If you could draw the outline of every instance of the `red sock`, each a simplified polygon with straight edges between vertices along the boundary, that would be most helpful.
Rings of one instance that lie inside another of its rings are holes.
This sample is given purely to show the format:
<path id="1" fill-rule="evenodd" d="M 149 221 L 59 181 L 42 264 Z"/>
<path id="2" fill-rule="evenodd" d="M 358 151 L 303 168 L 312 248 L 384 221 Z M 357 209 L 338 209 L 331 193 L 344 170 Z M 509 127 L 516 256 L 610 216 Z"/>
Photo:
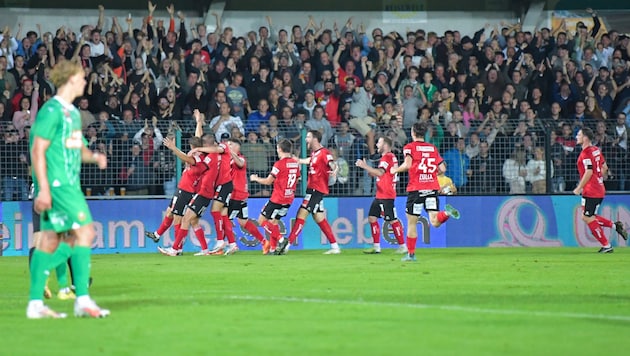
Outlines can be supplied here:
<path id="1" fill-rule="evenodd" d="M 181 227 L 181 223 L 179 224 L 175 224 L 174 226 L 174 230 L 175 232 L 173 236 L 175 237 L 173 238 L 176 238 L 179 231 Z"/>
<path id="2" fill-rule="evenodd" d="M 198 226 L 193 228 L 195 234 L 200 244 L 200 247 L 204 250 L 206 250 L 208 248 L 207 243 L 203 229 L 201 226 Z"/>
<path id="3" fill-rule="evenodd" d="M 606 237 L 602 228 L 599 224 L 598 220 L 593 220 L 592 222 L 588 223 L 588 226 L 591 231 L 593 235 L 602 246 L 607 246 L 609 243 Z"/>
<path id="4" fill-rule="evenodd" d="M 408 235 L 407 239 L 407 243 L 408 253 L 411 255 L 415 254 L 416 244 L 417 237 L 409 237 Z"/>
<path id="5" fill-rule="evenodd" d="M 336 243 L 336 240 L 331 227 L 326 219 L 321 220 L 318 224 L 320 228 L 331 244 Z"/>
<path id="6" fill-rule="evenodd" d="M 612 228 L 613 226 L 613 222 L 601 216 L 595 214 L 596 220 L 600 225 L 608 228 Z"/>
<path id="7" fill-rule="evenodd" d="M 289 238 L 289 243 L 294 244 L 297 237 L 301 232 L 303 228 L 305 222 L 304 219 L 298 218 L 296 218 L 296 219 L 290 233 Z"/>
<path id="8" fill-rule="evenodd" d="M 380 227 L 379 223 L 376 221 L 370 223 L 372 237 L 373 239 L 373 243 L 375 243 L 375 244 L 380 242 L 380 233 L 381 235 Z"/>
<path id="9" fill-rule="evenodd" d="M 264 238 L 252 220 L 248 220 L 246 224 L 244 225 L 244 229 L 253 236 L 260 242 L 264 242 Z"/>
<path id="10" fill-rule="evenodd" d="M 160 235 L 164 234 L 165 231 L 170 227 L 172 223 L 174 218 L 173 217 L 165 216 L 161 224 L 157 230 L 156 231 L 157 234 Z"/>
<path id="11" fill-rule="evenodd" d="M 227 215 L 223 215 L 225 216 L 222 216 L 224 232 L 225 237 L 227 237 L 228 242 L 231 243 L 235 243 L 235 238 L 232 221 L 231 221 Z"/>
<path id="12" fill-rule="evenodd" d="M 404 243 L 404 238 L 403 229 L 402 225 L 399 220 L 395 220 L 391 225 L 392 228 L 396 239 L 399 245 L 403 245 Z"/>
<path id="13" fill-rule="evenodd" d="M 441 224 L 445 222 L 449 219 L 449 215 L 445 214 L 447 213 L 443 211 L 439 211 L 437 215 L 437 218 L 438 220 Z"/>
<path id="14" fill-rule="evenodd" d="M 270 223 L 271 231 L 272 233 L 270 238 L 271 244 L 271 249 L 275 249 L 281 236 L 280 231 L 279 225 L 277 224 Z"/>
<path id="15" fill-rule="evenodd" d="M 176 235 L 176 239 L 173 245 L 174 250 L 178 250 L 182 249 L 183 242 L 186 237 L 188 234 L 188 229 L 182 229 L 181 226 Z"/>
<path id="16" fill-rule="evenodd" d="M 214 223 L 217 236 L 217 241 L 223 241 L 225 236 L 224 235 L 224 230 L 222 217 L 220 211 L 213 211 L 212 210 L 211 215 L 213 218 Z"/>

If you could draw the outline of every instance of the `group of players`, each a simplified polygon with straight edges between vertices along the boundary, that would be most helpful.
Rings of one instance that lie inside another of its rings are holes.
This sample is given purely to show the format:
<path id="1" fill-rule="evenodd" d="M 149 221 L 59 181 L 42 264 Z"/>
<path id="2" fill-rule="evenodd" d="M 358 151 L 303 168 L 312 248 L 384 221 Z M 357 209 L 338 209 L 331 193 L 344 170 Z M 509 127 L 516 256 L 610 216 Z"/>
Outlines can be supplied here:
<path id="1" fill-rule="evenodd" d="M 172 198 L 165 217 L 156 231 L 145 232 L 146 236 L 157 242 L 172 224 L 175 228 L 175 241 L 171 247 L 157 247 L 161 253 L 168 256 L 180 256 L 189 227 L 193 228 L 202 250 L 194 255 L 229 255 L 238 251 L 231 221 L 236 217 L 240 226 L 261 243 L 263 254 L 285 254 L 301 233 L 307 216 L 311 214 L 331 245 L 326 254 L 340 254 L 341 250 L 326 218 L 323 199 L 329 192 L 328 184 L 330 176 L 336 175 L 337 168 L 330 153 L 321 143 L 322 134 L 316 130 L 307 131 L 306 141 L 311 157 L 299 159 L 293 156 L 291 140 L 281 140 L 277 145 L 278 160 L 267 177 L 250 176 L 250 181 L 273 186 L 272 195 L 263 208 L 258 218 L 258 223 L 270 237 L 269 242 L 258 230 L 256 224 L 249 218 L 247 209 L 248 187 L 246 169 L 246 159 L 240 152 L 240 140 L 231 137 L 227 142 L 215 143 L 212 135 L 203 133 L 203 123 L 200 113 L 196 111 L 193 115 L 197 121 L 196 135 L 189 140 L 190 151 L 185 153 L 178 149 L 172 140 L 165 139 L 164 144 L 187 165 L 176 193 Z M 376 178 L 377 194 L 371 205 L 368 216 L 374 247 L 364 252 L 370 254 L 381 253 L 380 239 L 381 231 L 378 219 L 382 218 L 390 224 L 399 246 L 397 253 L 406 254 L 402 261 L 416 261 L 415 252 L 417 236 L 416 224 L 423 211 L 428 212 L 431 225 L 438 227 L 451 217 L 459 218 L 459 212 L 448 204 L 444 211 L 440 211 L 438 195 L 439 190 L 438 175 L 445 172 L 446 167 L 435 146 L 423 141 L 427 126 L 418 122 L 411 131 L 413 141 L 404 147 L 405 160 L 401 166 L 392 152 L 392 141 L 386 137 L 378 138 L 377 147 L 381 157 L 377 166 L 373 167 L 364 160 L 357 160 L 355 164 Z M 295 197 L 295 190 L 300 174 L 300 164 L 308 165 L 307 191 L 288 236 L 284 237 L 280 235 L 279 220 L 285 216 Z M 409 171 L 408 197 L 406 209 L 408 230 L 406 245 L 402 223 L 398 218 L 394 204 L 399 173 Z M 212 249 L 208 248 L 203 229 L 199 226 L 199 220 L 209 205 L 217 236 L 217 242 Z"/>

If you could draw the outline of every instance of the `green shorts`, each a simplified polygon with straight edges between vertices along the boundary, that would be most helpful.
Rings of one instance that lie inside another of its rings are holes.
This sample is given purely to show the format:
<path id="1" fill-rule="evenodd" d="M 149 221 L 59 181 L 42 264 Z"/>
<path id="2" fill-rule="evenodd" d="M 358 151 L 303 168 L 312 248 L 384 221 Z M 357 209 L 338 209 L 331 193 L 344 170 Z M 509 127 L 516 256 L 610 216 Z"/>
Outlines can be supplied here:
<path id="1" fill-rule="evenodd" d="M 73 230 L 92 223 L 92 217 L 83 194 L 79 187 L 64 186 L 60 187 L 51 187 L 52 207 L 51 209 L 41 214 L 41 231 L 48 231 L 52 230 L 58 233 Z"/>

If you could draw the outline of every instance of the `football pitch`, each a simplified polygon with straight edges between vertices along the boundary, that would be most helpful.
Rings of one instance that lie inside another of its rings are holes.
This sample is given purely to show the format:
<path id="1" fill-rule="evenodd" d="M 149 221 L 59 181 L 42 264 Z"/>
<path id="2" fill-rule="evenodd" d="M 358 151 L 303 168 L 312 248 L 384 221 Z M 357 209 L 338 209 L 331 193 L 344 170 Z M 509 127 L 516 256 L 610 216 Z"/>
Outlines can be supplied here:
<path id="1" fill-rule="evenodd" d="M 450 248 L 419 250 L 417 263 L 401 263 L 391 249 L 380 255 L 363 255 L 360 250 L 344 250 L 341 255 L 321 255 L 322 251 L 292 251 L 286 256 L 266 256 L 251 252 L 241 252 L 232 256 L 193 257 L 191 253 L 175 258 L 154 254 L 93 256 L 92 269 L 94 281 L 91 292 L 97 303 L 113 312 L 108 319 L 26 320 L 25 313 L 28 285 L 28 274 L 25 257 L 0 257 L 0 355 L 42 354 L 173 355 L 237 354 L 242 355 L 529 355 L 627 355 L 630 344 L 630 249 L 617 248 L 613 254 L 596 254 L 596 248 Z M 72 302 L 53 299 L 47 303 L 58 311 L 72 313 Z M 56 292 L 56 283 L 51 280 L 51 288 Z"/>

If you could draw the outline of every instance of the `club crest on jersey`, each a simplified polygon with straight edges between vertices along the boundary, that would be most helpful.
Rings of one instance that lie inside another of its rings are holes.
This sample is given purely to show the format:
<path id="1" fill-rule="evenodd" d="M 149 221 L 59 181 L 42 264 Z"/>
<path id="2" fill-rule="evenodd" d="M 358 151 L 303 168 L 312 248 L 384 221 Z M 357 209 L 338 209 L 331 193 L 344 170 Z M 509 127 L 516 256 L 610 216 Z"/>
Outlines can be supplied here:
<path id="1" fill-rule="evenodd" d="M 81 149 L 83 146 L 83 136 L 81 131 L 79 130 L 75 130 L 77 131 L 73 131 L 69 138 L 67 138 L 65 142 L 65 146 L 66 148 L 75 149 Z"/>

